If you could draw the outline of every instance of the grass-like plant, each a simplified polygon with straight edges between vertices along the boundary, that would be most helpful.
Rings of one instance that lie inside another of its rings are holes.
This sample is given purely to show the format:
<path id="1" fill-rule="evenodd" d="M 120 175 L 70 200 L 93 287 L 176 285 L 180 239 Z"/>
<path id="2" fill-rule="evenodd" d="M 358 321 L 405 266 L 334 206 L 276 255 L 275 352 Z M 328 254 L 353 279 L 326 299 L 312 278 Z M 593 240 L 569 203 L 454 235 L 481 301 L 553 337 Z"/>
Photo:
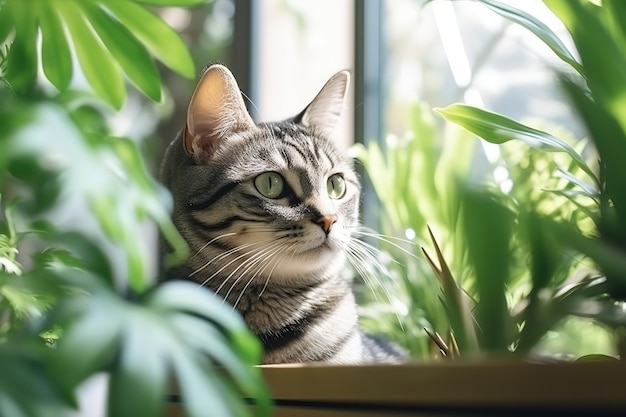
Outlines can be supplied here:
<path id="1" fill-rule="evenodd" d="M 424 321 L 437 349 L 447 356 L 492 354 L 525 357 L 540 352 L 547 335 L 572 317 L 586 317 L 599 325 L 588 336 L 603 333 L 606 341 L 613 337 L 613 349 L 603 348 L 599 353 L 621 353 L 624 321 L 623 305 L 626 273 L 626 244 L 624 200 L 626 173 L 622 162 L 626 154 L 626 118 L 622 103 L 626 86 L 626 30 L 626 8 L 618 1 L 603 1 L 601 5 L 585 1 L 544 1 L 566 26 L 576 46 L 579 62 L 543 22 L 509 5 L 489 0 L 480 3 L 526 28 L 543 40 L 572 71 L 556 75 L 589 132 L 589 138 L 572 141 L 488 111 L 457 103 L 435 112 L 480 137 L 503 148 L 501 164 L 508 172 L 510 185 L 487 183 L 478 188 L 466 180 L 469 170 L 441 169 L 450 154 L 459 155 L 459 167 L 467 167 L 469 155 L 445 141 L 440 161 L 433 151 L 433 131 L 416 128 L 412 141 L 428 143 L 424 145 L 406 143 L 402 148 L 387 148 L 385 158 L 375 145 L 359 151 L 385 209 L 381 217 L 393 218 L 385 232 L 410 229 L 416 232 L 416 244 L 422 247 L 433 274 L 424 271 L 422 260 L 401 259 L 404 265 L 394 269 L 395 282 L 414 282 L 401 297 L 400 322 Z M 392 197 L 389 185 L 398 179 L 408 186 Z M 395 159 L 399 157 L 413 161 L 407 172 Z M 424 180 L 452 184 L 451 188 L 424 184 Z M 382 185 L 375 182 L 382 174 L 395 179 Z M 402 328 L 389 333 L 402 343 Z M 429 237 L 424 225 L 431 224 L 434 233 Z M 413 353 L 424 354 L 422 346 Z M 396 253 L 393 247 L 384 249 Z"/>

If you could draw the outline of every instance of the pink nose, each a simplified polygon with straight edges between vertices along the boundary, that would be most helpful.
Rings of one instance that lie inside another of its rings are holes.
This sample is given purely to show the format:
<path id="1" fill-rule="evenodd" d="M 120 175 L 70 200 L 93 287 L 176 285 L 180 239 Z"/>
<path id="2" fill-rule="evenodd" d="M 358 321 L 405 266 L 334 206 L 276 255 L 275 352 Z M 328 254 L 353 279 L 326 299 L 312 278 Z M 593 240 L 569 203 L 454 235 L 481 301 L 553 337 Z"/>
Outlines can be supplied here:
<path id="1" fill-rule="evenodd" d="M 327 235 L 331 232 L 332 226 L 336 223 L 337 219 L 337 215 L 326 215 L 328 216 L 323 216 L 319 218 L 315 221 L 322 229 L 325 233 Z"/>

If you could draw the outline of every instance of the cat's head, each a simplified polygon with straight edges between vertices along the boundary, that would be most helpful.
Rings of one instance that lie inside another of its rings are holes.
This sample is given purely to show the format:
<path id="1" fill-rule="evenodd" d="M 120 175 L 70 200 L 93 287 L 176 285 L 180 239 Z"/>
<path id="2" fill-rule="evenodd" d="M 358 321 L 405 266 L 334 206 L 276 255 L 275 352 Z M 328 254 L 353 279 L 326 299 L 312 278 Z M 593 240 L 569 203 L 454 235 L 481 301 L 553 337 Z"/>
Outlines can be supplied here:
<path id="1" fill-rule="evenodd" d="M 205 71 L 191 99 L 184 129 L 167 151 L 161 171 L 161 179 L 171 190 L 175 200 L 173 217 L 176 225 L 190 245 L 191 253 L 187 263 L 180 271 L 214 288 L 218 285 L 236 285 L 237 280 L 244 282 L 275 280 L 300 282 L 336 274 L 343 265 L 351 233 L 358 221 L 359 184 L 351 160 L 342 154 L 332 140 L 333 132 L 343 109 L 349 82 L 349 72 L 343 71 L 332 76 L 311 103 L 294 118 L 280 122 L 255 124 L 249 115 L 235 79 L 228 69 L 220 65 L 213 65 Z M 231 283 L 210 282 L 228 279 Z"/>

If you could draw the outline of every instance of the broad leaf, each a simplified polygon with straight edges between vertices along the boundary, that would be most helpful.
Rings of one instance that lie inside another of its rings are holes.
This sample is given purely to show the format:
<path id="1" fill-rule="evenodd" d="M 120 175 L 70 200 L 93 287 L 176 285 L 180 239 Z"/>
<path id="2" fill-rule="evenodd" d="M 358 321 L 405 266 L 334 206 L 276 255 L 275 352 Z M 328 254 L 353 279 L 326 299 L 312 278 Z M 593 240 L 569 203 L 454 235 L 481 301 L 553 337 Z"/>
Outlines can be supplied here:
<path id="1" fill-rule="evenodd" d="M 109 14 L 89 2 L 84 2 L 83 9 L 87 18 L 101 39 L 128 77 L 142 92 L 155 101 L 161 101 L 161 84 L 160 77 L 155 64 L 145 48 L 129 30 L 117 21 L 111 18 Z"/>
<path id="2" fill-rule="evenodd" d="M 178 34 L 157 16 L 140 5 L 130 2 L 114 2 L 106 2 L 105 6 L 150 52 L 168 67 L 184 76 L 191 78 L 195 75 L 195 66 L 187 48 Z"/>
<path id="3" fill-rule="evenodd" d="M 126 97 L 126 91 L 123 78 L 116 63 L 94 31 L 91 25 L 86 21 L 80 6 L 72 1 L 55 3 L 62 13 L 72 38 L 77 56 L 86 78 L 96 94 L 107 102 L 114 108 L 118 110 L 122 107 Z"/>
<path id="4" fill-rule="evenodd" d="M 41 31 L 42 52 L 41 50 L 43 72 L 51 83 L 61 91 L 65 90 L 69 85 L 72 78 L 73 69 L 70 48 L 64 32 L 63 22 L 50 2 L 42 2 L 39 17 L 39 23 Z"/>
<path id="5" fill-rule="evenodd" d="M 210 2 L 213 0 L 134 0 L 139 3 L 143 3 L 158 6 L 167 6 L 176 7 L 191 6 Z"/>

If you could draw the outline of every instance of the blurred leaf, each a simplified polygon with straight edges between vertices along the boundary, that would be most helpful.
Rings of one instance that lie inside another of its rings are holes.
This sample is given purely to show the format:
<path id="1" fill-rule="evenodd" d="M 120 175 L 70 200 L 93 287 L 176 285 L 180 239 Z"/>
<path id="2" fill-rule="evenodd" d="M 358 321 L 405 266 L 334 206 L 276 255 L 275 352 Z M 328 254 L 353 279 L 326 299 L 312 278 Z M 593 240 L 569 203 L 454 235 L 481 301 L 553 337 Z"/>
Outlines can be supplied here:
<path id="1" fill-rule="evenodd" d="M 160 77 L 155 64 L 143 45 L 138 41 L 128 29 L 112 18 L 105 12 L 97 6 L 85 1 L 83 8 L 84 13 L 104 44 L 131 81 L 147 96 L 155 101 L 161 101 L 161 86 Z"/>
<path id="2" fill-rule="evenodd" d="M 163 400 L 168 384 L 168 369 L 171 365 L 168 360 L 169 353 L 167 335 L 164 331 L 158 317 L 146 312 L 136 310 L 130 316 L 126 324 L 127 328 L 123 336 L 123 345 L 119 355 L 118 364 L 112 374 L 109 386 L 108 415 L 118 417 L 150 417 L 162 415 L 165 404 Z"/>
<path id="3" fill-rule="evenodd" d="M 54 377 L 46 367 L 47 348 L 41 344 L 37 345 L 31 341 L 18 337 L 7 343 L 0 344 L 0 392 L 0 415 L 14 417 L 25 416 L 44 416 L 57 417 L 66 416 L 70 410 L 74 406 L 67 392 L 62 392 Z"/>
<path id="4" fill-rule="evenodd" d="M 546 0 L 545 4 L 560 18 L 571 34 L 581 58 L 589 87 L 596 102 L 607 109 L 620 124 L 622 129 L 626 129 L 626 55 L 626 50 L 609 31 L 609 25 L 601 16 L 603 8 L 586 1 L 562 1 Z"/>
<path id="5" fill-rule="evenodd" d="M 37 27 L 34 21 L 30 17 L 27 2 L 19 2 L 14 1 L 6 2 L 2 7 L 2 13 L 5 13 L 11 17 L 15 25 L 16 34 L 9 50 L 6 65 L 6 72 L 5 77 L 14 91 L 23 92 L 32 88 L 36 78 L 38 57 L 37 56 Z"/>
<path id="6" fill-rule="evenodd" d="M 213 0 L 136 0 L 137 2 L 159 6 L 169 6 L 176 7 L 187 6 L 191 6 L 209 2 Z"/>
<path id="7" fill-rule="evenodd" d="M 195 74 L 195 66 L 187 48 L 177 33 L 152 12 L 137 4 L 130 2 L 107 2 L 106 7 L 115 17 L 123 25 L 158 59 L 171 69 L 186 77 L 192 78 Z"/>
<path id="8" fill-rule="evenodd" d="M 582 75 L 585 76 L 582 67 L 561 41 L 559 37 L 545 24 L 533 16 L 508 4 L 493 0 L 478 0 L 488 8 L 505 18 L 525 28 L 531 32 L 544 42 L 559 58 L 571 66 Z"/>
<path id="9" fill-rule="evenodd" d="M 466 190 L 463 197 L 462 216 L 469 261 L 475 268 L 478 302 L 475 309 L 475 315 L 481 330 L 481 347 L 489 352 L 507 353 L 510 339 L 509 313 L 506 298 L 506 285 L 509 279 L 512 254 L 510 247 L 512 238 L 514 217 L 510 211 L 494 201 L 493 196 L 486 193 Z"/>
<path id="10" fill-rule="evenodd" d="M 626 187 L 626 177 L 623 172 L 623 162 L 626 158 L 626 134 L 617 121 L 599 102 L 591 99 L 578 85 L 566 78 L 562 78 L 561 82 L 566 92 L 588 129 L 600 156 L 600 167 L 603 179 L 602 197 L 605 223 L 601 232 L 611 235 L 626 236 L 626 195 L 623 191 Z M 616 212 L 617 222 L 610 222 L 607 210 Z M 609 207 L 614 204 L 614 208 Z"/>
<path id="11" fill-rule="evenodd" d="M 62 378 L 63 382 L 68 389 L 73 388 L 90 376 L 106 370 L 115 356 L 122 336 L 121 325 L 126 319 L 121 304 L 110 295 L 102 296 L 75 295 L 70 298 L 65 298 L 63 303 L 53 312 L 50 319 L 57 325 L 61 325 L 64 330 L 63 335 L 58 342 L 52 364 L 53 371 Z"/>
<path id="12" fill-rule="evenodd" d="M 126 98 L 126 91 L 123 78 L 115 61 L 95 32 L 91 24 L 87 21 L 79 4 L 72 1 L 56 2 L 55 4 L 63 15 L 66 24 L 73 41 L 77 56 L 86 78 L 96 94 L 110 104 L 114 109 L 120 110 Z M 125 2 L 124 4 L 130 5 L 133 3 Z"/>
<path id="13" fill-rule="evenodd" d="M 61 91 L 67 89 L 72 78 L 72 59 L 68 42 L 66 38 L 63 26 L 63 22 L 51 3 L 43 1 L 39 3 L 40 10 L 39 17 L 39 23 L 41 30 L 42 54 L 42 68 L 45 75 L 50 82 Z"/>
<path id="14" fill-rule="evenodd" d="M 529 127 L 498 114 L 462 104 L 454 104 L 444 108 L 438 108 L 434 110 L 448 121 L 458 124 L 473 133 L 491 143 L 501 144 L 514 139 L 521 140 L 529 146 L 551 152 L 564 152 L 571 156 L 578 166 L 597 183 L 599 182 L 592 170 L 581 156 L 568 144 L 548 133 Z"/>
<path id="15" fill-rule="evenodd" d="M 614 297 L 621 298 L 626 295 L 626 259 L 621 248 L 611 244 L 611 242 L 596 238 L 587 237 L 565 224 L 561 224 L 554 222 L 546 222 L 546 227 L 550 227 L 556 238 L 559 239 L 562 245 L 572 248 L 588 256 L 595 261 L 602 271 L 607 277 L 608 281 L 609 291 Z"/>

